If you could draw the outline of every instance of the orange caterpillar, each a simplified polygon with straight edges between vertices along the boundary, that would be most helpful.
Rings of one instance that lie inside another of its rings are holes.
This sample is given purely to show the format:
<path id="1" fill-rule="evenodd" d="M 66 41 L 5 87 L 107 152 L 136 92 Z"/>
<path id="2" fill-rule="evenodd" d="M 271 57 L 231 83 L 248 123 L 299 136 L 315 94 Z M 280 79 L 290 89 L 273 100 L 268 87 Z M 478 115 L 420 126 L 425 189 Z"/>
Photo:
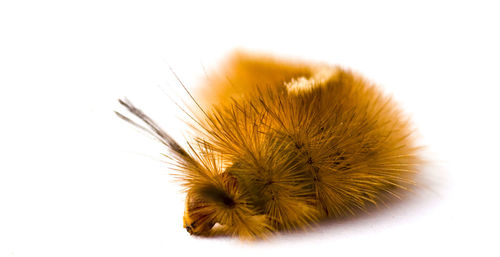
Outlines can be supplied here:
<path id="1" fill-rule="evenodd" d="M 352 215 L 383 202 L 390 196 L 397 196 L 397 192 L 414 184 L 413 180 L 419 161 L 408 121 L 392 100 L 383 94 L 373 85 L 350 71 L 337 67 L 280 60 L 267 56 L 254 55 L 238 52 L 231 56 L 221 70 L 222 77 L 213 76 L 209 78 L 199 100 L 205 107 L 193 118 L 197 135 L 189 144 L 189 149 L 184 149 L 147 116 L 129 102 L 120 101 L 129 111 L 141 119 L 148 127 L 142 127 L 154 135 L 168 148 L 176 170 L 179 172 L 187 192 L 184 225 L 190 234 L 202 236 L 229 235 L 244 238 L 261 238 L 277 231 L 288 231 L 302 229 L 321 220 Z M 124 115 L 117 115 L 130 122 Z"/>

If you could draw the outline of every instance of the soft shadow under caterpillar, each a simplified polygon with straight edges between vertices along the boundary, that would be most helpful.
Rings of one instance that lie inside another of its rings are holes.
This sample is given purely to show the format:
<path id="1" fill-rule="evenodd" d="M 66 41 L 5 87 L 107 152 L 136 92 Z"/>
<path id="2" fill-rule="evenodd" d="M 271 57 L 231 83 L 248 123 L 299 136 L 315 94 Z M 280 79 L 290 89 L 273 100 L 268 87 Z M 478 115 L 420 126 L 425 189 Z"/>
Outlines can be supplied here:
<path id="1" fill-rule="evenodd" d="M 379 91 L 376 87 L 352 72 L 338 67 L 281 60 L 266 56 L 235 52 L 222 68 L 222 77 L 213 76 L 207 79 L 205 90 L 198 101 L 205 104 L 200 114 L 193 116 L 197 136 L 189 142 L 189 149 L 184 149 L 152 120 L 129 102 L 121 100 L 119 102 L 148 126 L 144 127 L 117 113 L 120 117 L 150 132 L 166 146 L 187 192 L 184 220 L 184 226 L 190 234 L 203 236 L 228 235 L 244 238 L 262 238 L 276 231 L 290 231 L 304 228 L 321 220 L 353 215 L 385 201 L 388 195 L 398 197 L 397 192 L 414 184 L 413 180 L 419 160 L 408 119 L 401 112 L 392 100 Z"/>

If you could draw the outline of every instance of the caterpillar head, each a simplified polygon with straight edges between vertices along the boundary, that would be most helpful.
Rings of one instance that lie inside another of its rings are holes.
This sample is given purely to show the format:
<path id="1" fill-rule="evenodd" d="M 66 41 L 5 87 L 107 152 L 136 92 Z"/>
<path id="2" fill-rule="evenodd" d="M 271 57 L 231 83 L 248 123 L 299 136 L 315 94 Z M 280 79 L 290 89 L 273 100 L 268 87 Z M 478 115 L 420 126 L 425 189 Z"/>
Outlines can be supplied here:
<path id="1" fill-rule="evenodd" d="M 185 209 L 183 219 L 183 227 L 192 235 L 204 235 L 209 233 L 209 232 L 215 224 L 215 220 L 211 217 L 210 212 L 202 211 L 208 204 L 205 200 L 198 196 L 193 195 L 192 193 L 188 193 L 186 197 L 185 205 Z"/>
<path id="2" fill-rule="evenodd" d="M 243 193 L 238 186 L 237 179 L 228 172 L 224 172 L 219 174 L 209 183 L 191 185 L 187 193 L 185 204 L 185 209 L 183 219 L 184 227 L 191 235 L 204 236 L 229 235 L 244 238 L 252 238 L 265 236 L 270 230 L 267 217 L 257 212 L 247 193 Z"/>
<path id="3" fill-rule="evenodd" d="M 192 235 L 207 236 L 213 234 L 215 230 L 211 231 L 215 224 L 222 226 L 228 226 L 220 215 L 220 214 L 228 211 L 235 207 L 236 203 L 233 196 L 229 195 L 223 188 L 208 184 L 209 185 L 196 185 L 187 191 L 183 221 L 184 228 Z M 236 180 L 231 178 L 232 181 L 219 181 L 226 184 L 226 188 L 229 186 L 236 187 Z M 227 175 L 219 176 L 220 180 Z M 226 183 L 233 183 L 233 185 L 228 185 Z"/>

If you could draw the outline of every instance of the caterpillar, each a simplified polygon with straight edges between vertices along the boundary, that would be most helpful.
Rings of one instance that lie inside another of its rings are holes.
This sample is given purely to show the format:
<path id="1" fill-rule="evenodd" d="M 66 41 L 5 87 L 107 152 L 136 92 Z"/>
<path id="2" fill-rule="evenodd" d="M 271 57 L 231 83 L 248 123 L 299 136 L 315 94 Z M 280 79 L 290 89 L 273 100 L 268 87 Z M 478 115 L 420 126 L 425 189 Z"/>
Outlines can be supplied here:
<path id="1" fill-rule="evenodd" d="M 219 71 L 225 76 L 209 76 L 195 102 L 200 111 L 190 115 L 195 133 L 185 149 L 149 117 L 127 100 L 119 100 L 120 104 L 143 122 L 144 127 L 117 111 L 119 117 L 149 132 L 169 149 L 168 156 L 186 191 L 185 210 L 183 220 L 184 228 L 192 235 L 208 237 L 220 235 L 234 236 L 243 239 L 265 238 L 277 232 L 302 230 L 324 220 L 354 216 L 395 197 L 415 184 L 414 178 L 418 170 L 419 158 L 410 121 L 391 98 L 387 96 L 376 86 L 350 70 L 336 66 L 284 59 L 266 55 L 252 54 L 240 51 L 232 54 Z"/>

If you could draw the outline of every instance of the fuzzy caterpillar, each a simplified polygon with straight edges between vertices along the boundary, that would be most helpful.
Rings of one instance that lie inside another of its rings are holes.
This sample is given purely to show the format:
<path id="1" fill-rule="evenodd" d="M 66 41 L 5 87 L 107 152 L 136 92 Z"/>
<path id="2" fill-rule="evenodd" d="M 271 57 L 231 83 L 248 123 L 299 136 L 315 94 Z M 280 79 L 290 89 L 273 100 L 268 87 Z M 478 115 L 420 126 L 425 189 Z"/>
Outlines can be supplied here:
<path id="1" fill-rule="evenodd" d="M 248 239 L 265 237 L 277 231 L 290 231 L 306 228 L 320 220 L 349 216 L 384 202 L 388 195 L 397 197 L 398 191 L 412 186 L 419 159 L 409 122 L 392 100 L 358 75 L 338 67 L 279 60 L 268 56 L 235 52 L 221 69 L 223 77 L 212 76 L 208 79 L 199 100 L 204 106 L 202 113 L 194 117 L 198 135 L 189 142 L 189 149 L 184 149 L 152 120 L 129 102 L 120 100 L 119 102 L 148 126 L 143 127 L 118 113 L 120 117 L 148 131 L 159 139 L 170 151 L 170 155 L 187 191 L 184 226 L 190 234 L 204 236 L 227 235 Z"/>

